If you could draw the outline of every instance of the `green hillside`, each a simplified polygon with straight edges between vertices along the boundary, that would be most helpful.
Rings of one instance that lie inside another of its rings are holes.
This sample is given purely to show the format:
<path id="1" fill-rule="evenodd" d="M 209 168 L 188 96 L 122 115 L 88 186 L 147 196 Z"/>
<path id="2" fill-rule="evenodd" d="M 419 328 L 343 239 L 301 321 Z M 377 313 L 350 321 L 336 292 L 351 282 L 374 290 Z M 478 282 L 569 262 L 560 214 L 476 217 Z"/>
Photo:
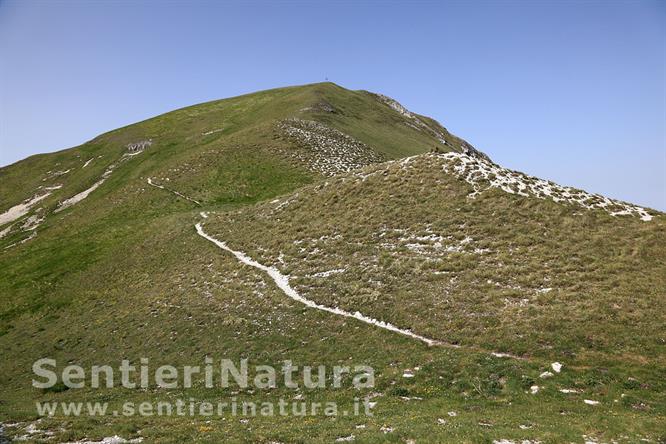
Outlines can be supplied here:
<path id="1" fill-rule="evenodd" d="M 377 155 L 369 160 L 377 161 L 428 150 L 441 143 L 432 137 L 407 125 L 409 121 L 368 93 L 349 91 L 332 84 L 317 84 L 308 86 L 273 90 L 186 108 L 104 134 L 79 147 L 52 154 L 37 155 L 0 170 L 0 182 L 3 192 L 0 198 L 0 208 L 9 209 L 33 198 L 46 196 L 19 219 L 0 226 L 4 234 L 0 240 L 6 272 L 0 288 L 9 295 L 10 301 L 1 316 L 11 322 L 15 314 L 53 303 L 52 289 L 44 290 L 50 294 L 35 302 L 34 282 L 48 281 L 50 287 L 75 272 L 82 271 L 116 247 L 120 247 L 136 228 L 163 216 L 189 211 L 189 204 L 178 199 L 166 199 L 147 185 L 146 178 L 167 179 L 170 186 L 208 206 L 249 204 L 289 192 L 320 177 L 324 171 L 311 168 L 308 162 L 312 150 L 284 131 L 282 122 L 291 119 L 323 122 L 327 129 L 341 128 Z M 92 187 L 109 171 L 108 177 L 90 196 L 76 204 L 56 213 L 60 203 Z M 151 145 L 141 153 L 129 157 L 128 145 L 150 140 Z M 44 219 L 35 230 L 22 229 L 22 225 L 32 215 Z M 35 233 L 40 241 L 30 241 L 20 248 L 6 248 L 30 238 Z M 459 146 L 460 140 L 446 133 L 452 146 Z M 318 110 L 323 103 L 329 104 L 331 112 Z M 39 272 L 32 264 L 40 262 Z"/>
<path id="2" fill-rule="evenodd" d="M 95 441 L 114 436 L 145 442 L 501 442 L 628 442 L 665 440 L 664 289 L 666 285 L 665 215 L 502 169 L 433 120 L 408 111 L 387 97 L 325 83 L 271 90 L 189 107 L 106 133 L 78 147 L 32 157 L 0 169 L 0 347 L 4 358 L 0 364 L 0 436 L 40 442 Z M 33 388 L 31 365 L 43 356 L 57 360 L 59 372 L 65 365 L 119 365 L 123 359 L 147 358 L 152 365 L 202 365 L 206 357 L 280 366 L 286 359 L 303 366 L 366 364 L 374 368 L 376 384 L 372 389 L 343 388 L 206 388 L 199 380 L 190 388 L 164 389 L 152 383 L 141 389 Z M 243 417 L 231 416 L 38 416 L 35 401 L 107 401 L 114 409 L 127 402 L 193 399 L 198 403 L 232 399 L 330 401 L 351 410 L 355 398 L 375 402 L 374 416 Z M 310 306 L 286 293 L 265 270 L 245 264 L 211 238 L 277 272 Z"/>

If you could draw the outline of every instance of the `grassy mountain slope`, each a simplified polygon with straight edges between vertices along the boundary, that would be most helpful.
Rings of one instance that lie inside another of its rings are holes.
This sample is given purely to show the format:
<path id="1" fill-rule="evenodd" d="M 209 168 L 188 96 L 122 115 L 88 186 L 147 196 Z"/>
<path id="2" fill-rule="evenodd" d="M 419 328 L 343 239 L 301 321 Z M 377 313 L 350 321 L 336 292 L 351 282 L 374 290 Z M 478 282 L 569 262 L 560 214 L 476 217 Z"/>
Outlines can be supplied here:
<path id="1" fill-rule="evenodd" d="M 666 331 L 661 306 L 666 286 L 665 218 L 660 214 L 647 222 L 634 215 L 611 216 L 607 211 L 585 209 L 579 205 L 513 194 L 491 187 L 475 191 L 476 182 L 469 183 L 451 172 L 456 156 L 430 154 L 374 166 L 300 189 L 297 194 L 206 219 L 210 232 L 264 264 L 275 266 L 290 277 L 296 288 L 322 304 L 352 311 L 362 308 L 378 318 L 395 322 L 438 340 L 517 355 L 566 359 L 572 364 L 591 365 L 600 358 L 666 365 L 661 349 Z"/>
<path id="2" fill-rule="evenodd" d="M 117 239 L 149 220 L 189 208 L 188 204 L 175 199 L 165 200 L 145 183 L 147 178 L 167 179 L 170 186 L 206 205 L 235 205 L 251 203 L 289 192 L 320 177 L 322 172 L 308 167 L 308 148 L 279 128 L 279 122 L 292 118 L 318 120 L 333 128 L 342 128 L 377 155 L 376 160 L 427 150 L 440 143 L 430 135 L 399 122 L 403 117 L 368 93 L 349 91 L 332 84 L 317 84 L 308 86 L 267 91 L 186 108 L 104 134 L 79 147 L 52 154 L 37 155 L 0 170 L 1 197 L 0 208 L 8 209 L 35 196 L 48 195 L 17 220 L 1 225 L 0 230 L 8 230 L 0 240 L 7 277 L 0 285 L 12 299 L 0 316 L 11 321 L 13 314 L 38 307 L 52 299 L 31 303 L 23 288 L 33 295 L 33 282 L 52 281 L 84 268 L 99 256 L 110 253 L 102 243 L 107 235 L 110 249 L 130 239 Z M 77 204 L 56 213 L 60 203 L 94 186 L 112 166 L 112 171 L 101 185 Z M 128 156 L 128 145 L 142 141 L 152 141 L 148 148 L 133 156 Z M 30 216 L 43 220 L 35 230 L 23 226 Z M 317 111 L 322 103 L 329 103 L 333 112 Z M 33 263 L 41 262 L 41 274 L 35 277 Z M 16 248 L 12 247 L 36 234 L 37 238 Z M 458 139 L 450 135 L 453 146 Z M 359 116 L 370 116 L 368 122 Z"/>
<path id="3" fill-rule="evenodd" d="M 663 292 L 664 283 L 664 216 L 650 210 L 651 222 L 623 203 L 599 210 L 595 200 L 586 201 L 593 209 L 529 192 L 510 194 L 494 185 L 496 178 L 463 175 L 447 155 L 433 154 L 391 161 L 430 150 L 474 153 L 472 148 L 430 119 L 410 113 L 388 98 L 327 83 L 267 91 L 186 108 L 104 134 L 77 148 L 30 158 L 0 170 L 0 212 L 47 193 L 20 217 L 0 225 L 0 347 L 5 358 L 0 364 L 0 421 L 20 421 L 3 431 L 10 436 L 62 441 L 118 435 L 154 442 L 329 442 L 354 435 L 355 442 L 490 442 L 501 439 L 537 439 L 543 442 L 582 442 L 583 435 L 605 440 L 659 439 L 664 418 Z M 147 357 L 152 364 L 197 365 L 207 356 L 279 366 L 285 358 L 304 365 L 362 363 L 375 367 L 377 383 L 373 390 L 359 391 L 347 386 L 337 390 L 278 389 L 257 393 L 250 390 L 193 388 L 166 390 L 153 385 L 141 390 L 103 389 L 38 390 L 30 386 L 32 362 L 47 355 L 62 363 L 119 365 L 120 360 Z M 255 417 L 245 421 L 238 417 L 56 417 L 37 420 L 34 401 L 107 401 L 116 407 L 126 401 L 250 399 L 335 400 L 348 409 L 355 398 L 366 396 L 377 402 L 374 417 Z M 435 347 L 355 320 L 308 308 L 284 295 L 267 274 L 242 264 L 195 233 L 194 224 L 202 221 L 210 233 L 265 264 L 281 270 L 299 292 L 318 303 L 362 312 L 446 343 Z M 563 371 L 549 378 L 539 378 L 554 360 L 565 363 Z M 68 207 L 62 203 L 97 184 L 88 196 Z M 508 352 L 524 359 L 494 356 L 491 352 Z M 584 398 L 600 401 L 595 407 L 584 403 Z"/>

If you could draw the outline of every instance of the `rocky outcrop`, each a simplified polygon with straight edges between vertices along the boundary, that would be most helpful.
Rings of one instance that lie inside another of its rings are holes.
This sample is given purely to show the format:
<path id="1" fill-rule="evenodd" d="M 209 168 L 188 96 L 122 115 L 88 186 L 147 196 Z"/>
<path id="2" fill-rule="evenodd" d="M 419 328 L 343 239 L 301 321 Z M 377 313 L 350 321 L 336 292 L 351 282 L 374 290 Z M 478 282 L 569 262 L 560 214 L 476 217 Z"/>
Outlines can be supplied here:
<path id="1" fill-rule="evenodd" d="M 152 145 L 152 139 L 146 139 L 148 140 L 144 140 L 133 143 L 128 144 L 127 146 L 128 152 L 133 154 L 141 152 Z"/>
<path id="2" fill-rule="evenodd" d="M 427 133 L 432 136 L 444 145 L 446 145 L 453 150 L 459 150 L 447 140 L 447 132 L 438 124 L 432 124 L 410 111 L 396 100 L 382 94 L 371 93 L 379 100 L 408 119 L 407 125 L 413 128 Z M 475 148 L 466 141 L 461 141 L 459 151 L 467 155 L 490 161 L 492 160 L 486 154 Z M 459 138 L 448 135 L 451 139 L 460 140 Z M 434 152 L 439 152 L 443 151 L 437 148 L 432 150 Z"/>

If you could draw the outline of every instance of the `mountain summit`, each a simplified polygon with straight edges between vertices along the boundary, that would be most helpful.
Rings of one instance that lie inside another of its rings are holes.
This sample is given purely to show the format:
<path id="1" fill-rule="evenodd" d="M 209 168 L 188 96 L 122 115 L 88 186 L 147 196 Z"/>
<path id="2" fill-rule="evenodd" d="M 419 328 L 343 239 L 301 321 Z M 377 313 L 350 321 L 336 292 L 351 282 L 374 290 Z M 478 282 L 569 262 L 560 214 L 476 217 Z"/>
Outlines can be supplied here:
<path id="1" fill-rule="evenodd" d="M 32 157 L 0 169 L 0 346 L 3 350 L 0 443 L 3 436 L 35 441 L 178 442 L 305 442 L 383 442 L 543 442 L 660 439 L 665 411 L 663 308 L 666 284 L 665 221 L 662 213 L 505 169 L 431 118 L 416 114 L 384 95 L 324 83 L 265 91 L 184 108 L 101 135 L 78 147 Z M 112 388 L 33 388 L 33 362 L 46 357 L 56 360 L 59 373 L 66 366 L 119 365 L 123 359 L 184 366 L 219 357 L 280 367 L 284 361 L 324 366 L 363 364 L 375 369 L 375 386 L 365 391 L 354 387 L 319 390 L 281 387 L 260 392 L 245 388 L 180 387 L 170 390 L 151 384 L 136 390 Z M 216 399 L 332 400 L 350 410 L 361 397 L 374 407 L 374 416 L 237 418 L 229 413 L 216 417 L 106 415 L 103 420 L 85 415 L 35 414 L 35 403 L 97 401 L 119 408 L 126 402 L 196 399 L 197 405 Z"/>

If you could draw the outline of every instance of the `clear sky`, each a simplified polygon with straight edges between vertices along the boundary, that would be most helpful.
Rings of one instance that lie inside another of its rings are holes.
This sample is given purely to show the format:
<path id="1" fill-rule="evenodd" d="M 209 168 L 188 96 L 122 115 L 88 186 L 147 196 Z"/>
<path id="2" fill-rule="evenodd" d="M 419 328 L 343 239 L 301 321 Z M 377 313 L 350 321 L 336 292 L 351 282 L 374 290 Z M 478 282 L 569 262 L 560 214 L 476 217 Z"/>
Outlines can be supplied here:
<path id="1" fill-rule="evenodd" d="M 508 168 L 666 211 L 666 1 L 555 1 L 307 2 L 50 1 L 0 1 L 0 166 L 30 155 L 75 146 L 103 132 L 183 106 L 267 88 L 324 81 L 325 77 L 349 89 L 365 89 L 390 95 L 415 112 L 431 116 Z"/>

